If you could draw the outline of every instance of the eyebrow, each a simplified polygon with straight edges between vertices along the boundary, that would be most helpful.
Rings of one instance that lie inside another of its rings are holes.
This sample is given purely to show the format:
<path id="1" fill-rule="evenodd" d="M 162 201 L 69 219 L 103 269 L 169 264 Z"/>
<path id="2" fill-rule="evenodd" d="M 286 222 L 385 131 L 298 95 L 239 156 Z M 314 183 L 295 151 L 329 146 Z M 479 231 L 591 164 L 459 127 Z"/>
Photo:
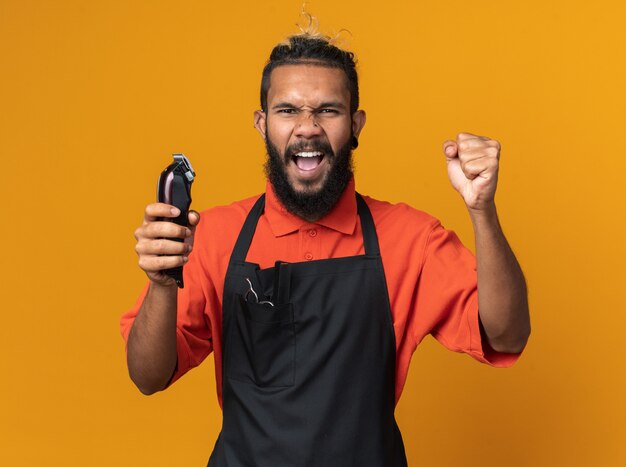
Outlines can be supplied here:
<path id="1" fill-rule="evenodd" d="M 319 108 L 327 108 L 329 107 L 334 108 L 345 109 L 346 108 L 344 104 L 342 102 L 338 101 L 327 101 L 329 102 L 324 102 L 320 104 Z"/>
<path id="2" fill-rule="evenodd" d="M 326 102 L 322 102 L 315 110 L 323 108 L 333 108 L 344 109 L 347 107 L 339 101 L 328 101 Z M 299 107 L 289 102 L 284 101 L 276 104 L 271 109 L 286 108 L 293 108 L 295 109 Z"/>

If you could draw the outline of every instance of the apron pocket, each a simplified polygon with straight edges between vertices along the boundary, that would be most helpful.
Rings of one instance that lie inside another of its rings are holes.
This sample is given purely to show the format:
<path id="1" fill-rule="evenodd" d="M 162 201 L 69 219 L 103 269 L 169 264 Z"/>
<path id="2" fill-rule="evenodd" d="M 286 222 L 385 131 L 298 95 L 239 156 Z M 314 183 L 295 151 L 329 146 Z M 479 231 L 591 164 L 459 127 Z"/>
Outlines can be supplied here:
<path id="1" fill-rule="evenodd" d="M 288 303 L 274 306 L 246 301 L 243 297 L 239 296 L 237 312 L 234 317 L 233 326 L 229 335 L 228 350 L 228 358 L 226 370 L 227 375 L 230 379 L 253 384 L 262 387 L 284 387 L 293 386 L 295 382 L 295 328 L 292 304 Z"/>

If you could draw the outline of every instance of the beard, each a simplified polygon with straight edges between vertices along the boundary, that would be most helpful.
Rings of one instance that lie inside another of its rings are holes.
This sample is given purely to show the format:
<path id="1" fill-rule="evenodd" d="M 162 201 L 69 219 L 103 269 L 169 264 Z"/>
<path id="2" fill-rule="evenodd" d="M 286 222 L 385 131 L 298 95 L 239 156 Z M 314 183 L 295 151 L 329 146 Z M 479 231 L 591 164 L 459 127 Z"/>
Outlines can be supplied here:
<path id="1" fill-rule="evenodd" d="M 268 158 L 265 164 L 265 172 L 279 200 L 289 212 L 310 222 L 314 222 L 320 219 L 330 212 L 336 204 L 353 176 L 352 141 L 350 140 L 335 153 L 327 142 L 315 140 L 291 145 L 285 151 L 285 155 L 281 156 L 278 150 L 267 134 L 266 141 L 266 147 Z M 292 163 L 290 155 L 306 149 L 308 151 L 321 151 L 331 166 L 318 191 L 311 188 L 312 182 L 302 191 L 295 190 L 289 180 L 287 172 L 287 164 Z"/>

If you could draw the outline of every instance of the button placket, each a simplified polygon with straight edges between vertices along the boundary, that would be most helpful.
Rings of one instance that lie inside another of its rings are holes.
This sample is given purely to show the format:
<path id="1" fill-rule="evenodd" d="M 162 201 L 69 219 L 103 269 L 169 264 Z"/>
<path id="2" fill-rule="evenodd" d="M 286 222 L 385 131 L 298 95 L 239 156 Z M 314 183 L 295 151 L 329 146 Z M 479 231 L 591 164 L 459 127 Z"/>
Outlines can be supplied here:
<path id="1" fill-rule="evenodd" d="M 315 259 L 320 259 L 320 240 L 318 235 L 320 226 L 311 224 L 302 227 L 301 231 L 302 257 L 305 261 L 311 261 Z"/>

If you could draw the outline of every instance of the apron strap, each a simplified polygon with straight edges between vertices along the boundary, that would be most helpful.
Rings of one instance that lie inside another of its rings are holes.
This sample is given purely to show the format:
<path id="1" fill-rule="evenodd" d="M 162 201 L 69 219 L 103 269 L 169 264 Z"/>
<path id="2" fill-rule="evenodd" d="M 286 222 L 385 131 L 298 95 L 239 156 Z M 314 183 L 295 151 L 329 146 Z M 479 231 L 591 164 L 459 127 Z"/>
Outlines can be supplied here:
<path id="1" fill-rule="evenodd" d="M 253 238 L 259 218 L 264 211 L 265 201 L 265 194 L 262 194 L 254 205 L 248 215 L 245 221 L 238 237 L 231 256 L 230 263 L 241 262 L 245 262 L 245 259 Z"/>
<path id="2" fill-rule="evenodd" d="M 236 262 L 240 263 L 245 261 L 250 246 L 257 226 L 258 220 L 264 211 L 265 203 L 265 193 L 258 198 L 248 215 L 244 223 L 233 250 L 230 260 L 231 264 Z M 365 254 L 368 256 L 379 256 L 380 253 L 378 240 L 374 222 L 370 211 L 366 203 L 360 194 L 356 192 L 357 210 L 361 223 Z"/>
<path id="3" fill-rule="evenodd" d="M 368 256 L 379 256 L 380 254 L 379 245 L 374 222 L 370 211 L 363 197 L 358 193 L 356 193 L 357 207 L 358 214 L 360 218 L 364 245 L 365 254 Z"/>

